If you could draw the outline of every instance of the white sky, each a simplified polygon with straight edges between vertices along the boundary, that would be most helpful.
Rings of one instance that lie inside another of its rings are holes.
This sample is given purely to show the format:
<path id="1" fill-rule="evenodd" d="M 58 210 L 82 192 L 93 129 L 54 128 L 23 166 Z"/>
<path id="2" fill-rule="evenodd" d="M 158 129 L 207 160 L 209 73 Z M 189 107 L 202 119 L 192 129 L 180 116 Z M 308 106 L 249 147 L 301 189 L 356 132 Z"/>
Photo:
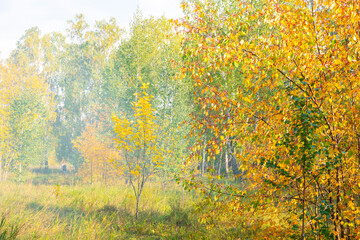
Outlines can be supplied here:
<path id="1" fill-rule="evenodd" d="M 89 24 L 92 26 L 95 20 L 108 20 L 113 16 L 116 20 L 118 25 L 123 28 L 128 27 L 131 20 L 138 6 L 144 16 L 152 15 L 158 17 L 164 15 L 169 18 L 176 18 L 181 17 L 182 13 L 180 7 L 181 0 L 0 0 L 0 59 L 4 59 L 8 57 L 11 51 L 16 48 L 16 43 L 25 32 L 29 28 L 37 26 L 44 33 L 52 32 L 56 31 L 64 33 L 67 26 L 67 20 L 73 20 L 76 14 L 82 13 Z"/>

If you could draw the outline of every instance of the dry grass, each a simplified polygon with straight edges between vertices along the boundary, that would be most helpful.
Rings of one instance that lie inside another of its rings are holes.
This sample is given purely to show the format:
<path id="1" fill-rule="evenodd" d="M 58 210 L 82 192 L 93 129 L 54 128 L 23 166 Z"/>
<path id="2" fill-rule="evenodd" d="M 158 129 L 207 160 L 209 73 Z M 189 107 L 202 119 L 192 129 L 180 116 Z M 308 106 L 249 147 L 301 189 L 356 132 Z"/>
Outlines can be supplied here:
<path id="1" fill-rule="evenodd" d="M 168 183 L 165 187 L 156 182 L 149 182 L 145 187 L 140 204 L 140 212 L 139 219 L 135 222 L 134 213 L 136 204 L 131 188 L 123 182 L 107 186 L 99 184 L 89 185 L 73 184 L 75 175 L 32 173 L 24 177 L 24 183 L 19 184 L 12 181 L 0 183 L 0 217 L 5 216 L 6 220 L 5 227 L 0 228 L 0 233 L 6 229 L 10 232 L 11 226 L 22 226 L 16 239 L 257 239 L 258 234 L 251 229 L 246 216 L 237 216 L 235 220 L 224 215 L 225 219 L 215 222 L 210 225 L 201 224 L 199 220 L 204 213 L 209 213 L 212 209 L 199 207 L 200 197 L 194 192 L 186 192 L 180 186 L 173 182 Z M 229 221 L 233 223 L 234 227 L 225 227 Z"/>
<path id="2" fill-rule="evenodd" d="M 172 239 L 195 239 L 195 234 L 199 234 L 199 225 L 193 211 L 186 206 L 193 206 L 194 198 L 191 194 L 184 192 L 176 184 L 163 190 L 159 184 L 151 183 L 146 187 L 142 197 L 140 219 L 136 223 L 133 218 L 135 202 L 130 188 L 122 183 L 116 186 L 89 185 L 85 186 L 38 185 L 28 184 L 18 184 L 10 182 L 0 183 L 0 204 L 1 214 L 7 217 L 7 225 L 16 224 L 22 226 L 17 239 Z"/>

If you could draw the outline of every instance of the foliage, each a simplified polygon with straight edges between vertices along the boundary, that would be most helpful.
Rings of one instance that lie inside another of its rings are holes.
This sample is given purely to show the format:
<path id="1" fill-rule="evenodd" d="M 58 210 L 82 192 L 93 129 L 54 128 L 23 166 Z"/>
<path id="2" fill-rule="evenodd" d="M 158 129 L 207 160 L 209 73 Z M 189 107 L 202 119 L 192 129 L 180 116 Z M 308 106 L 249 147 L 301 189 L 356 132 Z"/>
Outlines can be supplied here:
<path id="1" fill-rule="evenodd" d="M 142 85 L 143 92 L 142 95 L 136 93 L 138 100 L 133 104 L 135 115 L 135 122 L 131 122 L 124 115 L 121 119 L 114 115 L 113 119 L 115 126 L 114 131 L 117 135 L 116 142 L 119 148 L 123 153 L 124 163 L 129 179 L 130 185 L 132 186 L 137 203 L 136 208 L 136 218 L 138 217 L 139 205 L 140 200 L 145 184 L 150 177 L 154 175 L 163 163 L 163 158 L 162 154 L 163 150 L 158 147 L 157 138 L 157 132 L 159 128 L 155 121 L 154 109 L 152 107 L 150 102 L 151 98 L 146 92 L 147 84 Z"/>
<path id="2" fill-rule="evenodd" d="M 171 179 L 188 152 L 187 147 L 187 140 L 183 138 L 189 131 L 187 127 L 182 128 L 178 128 L 179 124 L 188 118 L 188 115 L 192 106 L 190 101 L 191 97 L 188 87 L 188 83 L 180 79 L 176 79 L 177 73 L 181 66 L 180 42 L 181 38 L 175 33 L 173 23 L 164 17 L 158 18 L 151 17 L 146 18 L 137 11 L 130 25 L 130 29 L 127 37 L 122 39 L 121 43 L 115 53 L 109 61 L 107 66 L 103 72 L 102 90 L 101 94 L 103 105 L 107 106 L 102 108 L 104 112 L 126 112 L 130 120 L 134 120 L 133 115 L 133 111 L 131 103 L 136 101 L 135 93 L 140 91 L 141 84 L 144 82 L 150 83 L 149 88 L 147 90 L 148 94 L 154 96 L 151 100 L 152 107 L 154 108 L 158 124 L 162 126 L 157 139 L 159 146 L 165 150 L 163 167 L 160 171 L 165 182 Z"/>
<path id="3" fill-rule="evenodd" d="M 101 92 L 101 73 L 103 68 L 115 49 L 119 40 L 121 31 L 113 17 L 108 21 L 96 21 L 94 27 L 90 27 L 87 23 L 83 15 L 77 15 L 74 20 L 68 21 L 68 34 L 52 33 L 42 35 L 39 29 L 35 27 L 26 31 L 17 44 L 17 48 L 13 51 L 9 60 L 17 67 L 41 76 L 49 86 L 49 88 L 54 96 L 54 101 L 57 115 L 56 120 L 52 125 L 52 131 L 49 133 L 54 137 L 55 143 L 52 144 L 52 148 L 55 148 L 58 161 L 66 161 L 72 163 L 77 169 L 81 164 L 81 158 L 79 154 L 73 146 L 73 140 L 80 136 L 85 127 L 86 123 L 94 123 L 97 119 L 93 118 L 95 112 L 98 105 L 102 103 L 99 93 Z"/>
<path id="4" fill-rule="evenodd" d="M 357 196 L 359 192 L 357 118 L 359 101 L 357 96 L 359 63 L 359 5 L 357 1 L 304 1 L 286 2 L 265 1 L 265 7 L 259 8 L 258 2 L 235 2 L 239 8 L 229 11 L 226 4 L 218 6 L 215 1 L 190 1 L 183 4 L 189 16 L 178 23 L 185 31 L 183 50 L 187 62 L 182 71 L 192 77 L 195 88 L 195 103 L 200 111 L 193 115 L 193 134 L 200 134 L 198 143 L 193 149 L 195 156 L 190 158 L 187 164 L 192 170 L 196 165 L 196 157 L 204 146 L 204 139 L 208 139 L 206 145 L 208 156 L 213 160 L 231 142 L 235 145 L 236 159 L 241 160 L 239 176 L 242 180 L 241 186 L 225 185 L 214 180 L 213 171 L 209 173 L 209 181 L 200 181 L 193 173 L 185 182 L 188 188 L 200 188 L 205 195 L 205 203 L 217 210 L 207 215 L 207 220 L 231 221 L 235 216 L 229 213 L 230 209 L 237 209 L 236 213 L 247 216 L 257 213 L 252 220 L 258 228 L 268 232 L 268 237 L 284 234 L 289 238 L 322 238 L 349 239 L 358 237 L 359 203 Z M 230 83 L 236 79 L 233 74 L 242 76 L 234 86 L 234 94 L 217 82 L 223 71 L 224 81 Z M 282 211 L 286 213 L 277 224 L 272 220 Z M 267 221 L 258 216 L 269 216 Z"/>
<path id="5" fill-rule="evenodd" d="M 88 126 L 87 126 L 81 136 L 77 138 L 74 142 L 74 147 L 78 149 L 84 159 L 84 161 L 79 170 L 79 176 L 84 180 L 91 183 L 100 181 L 106 184 L 114 180 L 122 172 L 121 167 L 117 166 L 117 162 L 120 160 L 119 157 L 120 153 L 116 149 L 111 138 L 105 135 L 101 134 L 99 126 L 98 128 L 93 124 Z"/>
<path id="6" fill-rule="evenodd" d="M 83 15 L 77 15 L 74 20 L 68 22 L 69 26 L 68 31 L 69 43 L 65 45 L 65 49 L 59 54 L 60 66 L 57 73 L 60 77 L 59 81 L 55 83 L 57 88 L 58 106 L 58 117 L 55 126 L 55 134 L 58 139 L 57 156 L 59 161 L 70 161 L 77 169 L 81 164 L 81 159 L 78 153 L 73 146 L 73 140 L 80 136 L 85 127 L 86 123 L 95 123 L 99 119 L 95 119 L 97 106 L 102 103 L 99 93 L 101 92 L 101 72 L 107 60 L 111 55 L 120 37 L 121 30 L 117 25 L 115 19 L 110 19 L 110 21 L 96 21 L 95 26 L 92 28 L 87 24 Z"/>
<path id="7" fill-rule="evenodd" d="M 160 125 L 164 126 L 158 138 L 159 144 L 167 153 L 163 158 L 168 164 L 162 173 L 165 182 L 171 178 L 174 172 L 178 169 L 179 163 L 185 156 L 187 143 L 182 137 L 187 134 L 187 129 L 178 129 L 178 124 L 187 118 L 189 106 L 189 94 L 186 83 L 173 80 L 180 65 L 175 66 L 175 62 L 180 59 L 180 38 L 173 30 L 173 26 L 170 21 L 165 18 L 145 18 L 138 12 L 134 17 L 127 36 L 117 25 L 115 19 L 96 21 L 94 26 L 90 26 L 83 15 L 78 15 L 68 22 L 67 34 L 55 33 L 42 34 L 38 27 L 29 28 L 19 40 L 16 47 L 8 60 L 19 72 L 23 71 L 46 82 L 47 91 L 52 99 L 51 109 L 56 112 L 44 128 L 38 127 L 23 135 L 27 139 L 34 139 L 28 143 L 39 143 L 40 132 L 46 131 L 44 148 L 49 150 L 45 157 L 36 158 L 40 148 L 25 144 L 19 157 L 35 164 L 48 165 L 47 157 L 53 158 L 55 152 L 58 162 L 67 162 L 75 166 L 76 172 L 83 165 L 84 158 L 74 145 L 76 139 L 80 138 L 88 125 L 102 126 L 101 133 L 108 136 L 112 128 L 110 113 L 123 111 L 132 116 L 131 102 L 136 101 L 134 93 L 139 90 L 142 82 L 151 82 L 149 93 L 155 97 L 151 100 Z M 28 120 L 18 117 L 28 108 L 33 108 L 38 103 L 32 92 L 24 91 L 12 105 L 15 120 L 12 125 L 20 125 Z M 3 138 L 10 137 L 3 123 L 1 132 Z M 6 91 L 12 92 L 11 82 L 5 82 Z"/>
<path id="8" fill-rule="evenodd" d="M 0 168 L 2 173 L 2 179 L 6 178 L 8 169 L 12 166 L 20 164 L 19 169 L 21 173 L 21 164 L 26 165 L 30 162 L 40 164 L 47 156 L 51 138 L 50 139 L 51 123 L 54 121 L 55 115 L 53 107 L 53 99 L 48 87 L 43 78 L 39 76 L 32 69 L 22 69 L 18 66 L 11 63 L 6 64 L 1 70 L 2 114 L 2 123 L 1 127 L 2 131 L 1 144 L 1 159 L 2 163 Z"/>
<path id="9" fill-rule="evenodd" d="M 203 200 L 197 204 L 201 224 L 193 220 L 193 215 L 177 203 L 170 205 L 171 212 L 165 216 L 161 213 L 156 224 L 169 220 L 176 234 L 174 238 L 235 238 L 360 239 L 360 191 L 359 164 L 360 160 L 359 99 L 360 4 L 358 0 L 298 0 L 286 1 L 264 0 L 188 0 L 181 3 L 186 17 L 171 22 L 164 18 L 144 18 L 138 11 L 126 36 L 113 19 L 100 21 L 90 28 L 83 15 L 77 15 L 69 24 L 67 35 L 59 33 L 42 34 L 37 27 L 27 30 L 8 60 L 0 66 L 0 180 L 5 180 L 10 169 L 21 174 L 22 166 L 46 165 L 55 151 L 58 161 L 71 162 L 84 180 L 109 182 L 109 177 L 124 173 L 136 197 L 122 198 L 126 215 L 120 215 L 128 220 L 128 203 L 135 208 L 136 223 L 122 225 L 115 220 L 120 208 L 104 204 L 94 213 L 95 200 L 84 193 L 64 207 L 53 206 L 49 214 L 72 216 L 70 223 L 75 223 L 80 216 L 86 216 L 86 224 L 96 228 L 108 238 L 135 237 L 170 238 L 169 231 L 162 235 L 165 224 L 153 229 L 153 223 L 139 214 L 140 198 L 146 209 L 145 183 L 160 179 L 164 189 L 174 173 L 179 173 L 176 180 L 182 180 L 186 190 L 200 192 Z M 84 238 L 98 238 L 79 224 L 65 238 L 84 232 Z M 67 201 L 61 185 L 55 188 L 57 202 Z M 33 211 L 49 207 L 38 202 L 28 205 Z M 121 113 L 122 117 L 110 116 L 112 112 Z M 143 216 L 153 214 L 144 210 Z M 198 234 L 194 232 L 197 227 L 202 231 Z M 108 228 L 112 234 L 106 235 Z M 75 208 L 78 212 L 70 214 Z M 116 135 L 115 143 L 111 140 Z"/>

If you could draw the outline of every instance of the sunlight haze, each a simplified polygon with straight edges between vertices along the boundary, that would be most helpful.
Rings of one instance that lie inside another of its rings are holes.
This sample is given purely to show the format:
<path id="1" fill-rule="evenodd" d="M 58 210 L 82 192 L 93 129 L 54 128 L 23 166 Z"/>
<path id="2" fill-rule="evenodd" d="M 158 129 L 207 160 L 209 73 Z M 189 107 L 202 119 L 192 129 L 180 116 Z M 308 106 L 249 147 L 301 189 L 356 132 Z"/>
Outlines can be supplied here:
<path id="1" fill-rule="evenodd" d="M 152 15 L 158 17 L 164 15 L 169 18 L 176 18 L 182 15 L 180 5 L 181 0 L 138 0 L 134 1 L 122 0 L 115 1 L 107 0 L 100 1 L 90 0 L 54 0 L 50 1 L 44 0 L 0 0 L 0 59 L 4 59 L 8 57 L 12 50 L 16 48 L 16 43 L 21 37 L 27 29 L 37 26 L 43 34 L 55 31 L 64 32 L 67 27 L 67 21 L 73 19 L 76 14 L 82 13 L 91 25 L 96 20 L 108 19 L 112 17 L 116 18 L 118 25 L 123 28 L 127 28 L 132 18 L 138 7 L 145 16 Z"/>

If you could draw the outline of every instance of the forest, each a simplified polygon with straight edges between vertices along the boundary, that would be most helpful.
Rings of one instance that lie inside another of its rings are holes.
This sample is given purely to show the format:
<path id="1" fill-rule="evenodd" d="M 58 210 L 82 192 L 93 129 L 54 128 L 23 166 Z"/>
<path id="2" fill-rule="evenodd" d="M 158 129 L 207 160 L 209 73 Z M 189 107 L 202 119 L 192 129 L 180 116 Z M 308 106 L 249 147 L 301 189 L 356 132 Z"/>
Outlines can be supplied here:
<path id="1" fill-rule="evenodd" d="M 315 239 L 332 239 L 341 240 L 360 239 L 360 34 L 360 0 L 184 0 L 181 4 L 184 17 L 177 19 L 145 17 L 138 10 L 127 29 L 119 28 L 115 18 L 100 20 L 90 25 L 82 13 L 67 21 L 67 31 L 44 33 L 36 26 L 26 30 L 7 59 L 0 63 L 0 239 Z"/>

